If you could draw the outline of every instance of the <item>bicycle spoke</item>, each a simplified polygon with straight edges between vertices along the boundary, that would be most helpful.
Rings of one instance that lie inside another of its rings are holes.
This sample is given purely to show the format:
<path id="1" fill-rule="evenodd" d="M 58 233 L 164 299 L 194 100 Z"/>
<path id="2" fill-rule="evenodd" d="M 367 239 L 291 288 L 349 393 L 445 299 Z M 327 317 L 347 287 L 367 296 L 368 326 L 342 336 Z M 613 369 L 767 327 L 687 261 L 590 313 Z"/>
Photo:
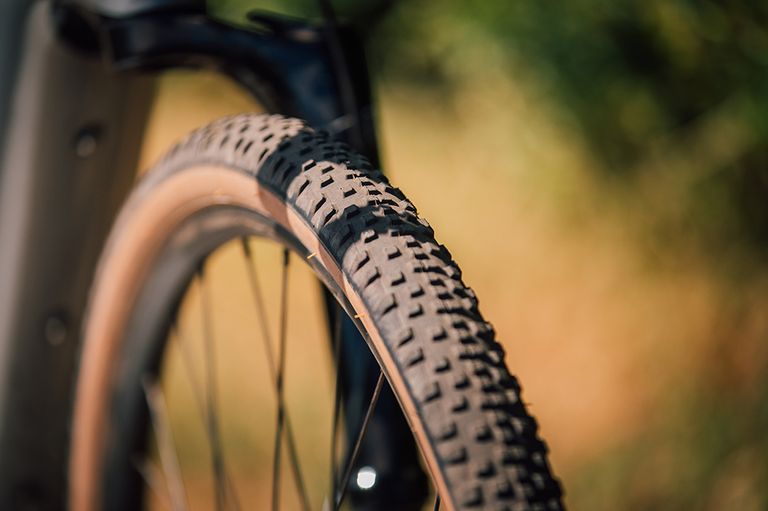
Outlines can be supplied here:
<path id="1" fill-rule="evenodd" d="M 204 268 L 202 265 L 198 273 L 198 279 L 200 290 L 203 319 L 203 335 L 205 355 L 206 405 L 206 430 L 209 438 L 212 460 L 212 468 L 214 473 L 216 497 L 216 510 L 223 511 L 228 500 L 226 494 L 232 494 L 232 503 L 236 510 L 240 508 L 237 497 L 226 473 L 222 448 L 218 425 L 218 409 L 216 395 L 216 378 L 212 327 L 209 298 L 204 281 Z"/>
<path id="2" fill-rule="evenodd" d="M 171 433 L 169 422 L 165 397 L 161 387 L 153 380 L 145 379 L 142 383 L 150 414 L 151 421 L 158 445 L 161 464 L 165 477 L 173 511 L 183 511 L 188 509 L 187 501 L 177 454 Z"/>
<path id="3" fill-rule="evenodd" d="M 255 257 L 253 254 L 246 238 L 241 238 L 241 245 L 246 262 L 246 266 L 251 290 L 253 296 L 262 333 L 262 338 L 266 353 L 266 356 L 273 383 L 276 383 L 276 370 L 270 332 L 259 279 L 255 269 L 256 265 Z"/>
<path id="4" fill-rule="evenodd" d="M 203 425 L 207 425 L 208 420 L 207 417 L 206 404 L 203 400 L 203 391 L 200 386 L 201 384 L 196 371 L 192 353 L 184 339 L 181 329 L 177 324 L 172 325 L 172 338 L 176 338 L 176 343 L 181 352 L 184 368 L 195 398 L 195 403 Z M 232 495 L 237 507 L 237 497 L 235 493 L 235 486 L 231 479 L 227 476 L 227 489 Z"/>
<path id="5" fill-rule="evenodd" d="M 147 486 L 158 499 L 158 502 L 166 509 L 172 509 L 169 497 L 166 492 L 162 492 L 162 486 L 159 481 L 162 479 L 162 471 L 148 459 L 140 459 L 137 457 L 132 460 L 133 466 L 141 476 Z"/>
<path id="6" fill-rule="evenodd" d="M 184 339 L 181 328 L 176 323 L 172 327 L 172 338 L 176 338 L 176 343 L 181 352 L 186 375 L 193 390 L 196 405 L 201 419 L 201 423 L 205 426 L 207 432 L 207 413 L 200 382 L 191 352 Z M 234 484 L 229 476 L 227 479 L 227 490 L 234 496 L 233 499 L 237 503 L 237 497 L 235 496 Z"/>
<path id="7" fill-rule="evenodd" d="M 436 494 L 433 510 L 434 511 L 439 511 L 440 507 L 441 501 L 439 494 Z"/>
<path id="8" fill-rule="evenodd" d="M 334 399 L 332 417 L 331 440 L 331 448 L 330 452 L 331 466 L 330 474 L 331 480 L 331 491 L 330 495 L 335 498 L 337 491 L 337 461 L 336 456 L 338 429 L 338 420 L 340 412 L 341 398 L 341 363 L 342 317 L 343 311 L 338 307 L 336 311 L 334 330 L 334 338 L 332 343 L 333 349 L 334 365 L 336 372 L 334 387 Z"/>
<path id="9" fill-rule="evenodd" d="M 206 414 L 206 407 L 203 396 L 203 392 L 197 373 L 192 354 L 184 339 L 181 329 L 176 323 L 171 327 L 171 338 L 176 340 L 176 344 L 179 348 L 182 355 L 183 364 L 185 368 L 185 373 L 192 389 L 196 404 L 203 424 L 207 423 Z"/>
<path id="10" fill-rule="evenodd" d="M 243 251 L 252 294 L 256 307 L 262 332 L 262 340 L 264 345 L 272 382 L 279 404 L 282 399 L 278 392 L 277 381 L 277 372 L 272 345 L 271 335 L 269 331 L 268 322 L 261 291 L 260 282 L 257 275 L 255 258 L 246 238 L 241 238 L 241 244 Z M 292 471 L 299 496 L 304 511 L 310 511 L 309 499 L 303 477 L 291 421 L 287 408 L 283 405 L 277 404 L 283 408 L 283 425 Z"/>
<path id="11" fill-rule="evenodd" d="M 274 448 L 272 484 L 272 511 L 278 511 L 279 507 L 280 473 L 281 458 L 282 434 L 284 422 L 284 373 L 286 357 L 287 296 L 288 272 L 290 259 L 288 250 L 283 248 L 283 259 L 281 279 L 279 325 L 278 335 L 279 347 L 277 363 L 276 385 L 277 389 L 277 419 Z"/>
<path id="12" fill-rule="evenodd" d="M 336 499 L 335 510 L 339 509 L 343 501 L 348 486 L 352 471 L 356 462 L 364 438 L 371 418 L 383 386 L 384 378 L 384 373 L 380 370 L 378 378 L 372 396 L 365 414 L 364 419 L 345 469 L 344 475 L 339 486 L 339 494 Z"/>

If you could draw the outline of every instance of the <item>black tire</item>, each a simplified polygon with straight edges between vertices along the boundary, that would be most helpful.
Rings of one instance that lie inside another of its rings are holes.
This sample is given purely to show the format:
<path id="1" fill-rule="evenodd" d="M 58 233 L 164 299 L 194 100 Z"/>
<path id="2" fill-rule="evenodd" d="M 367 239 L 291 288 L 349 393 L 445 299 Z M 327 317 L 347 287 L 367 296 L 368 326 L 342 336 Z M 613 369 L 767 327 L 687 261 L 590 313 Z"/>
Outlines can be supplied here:
<path id="1" fill-rule="evenodd" d="M 183 183 L 185 172 L 201 180 L 205 169 L 212 199 L 196 210 L 188 200 L 188 217 L 214 209 L 229 210 L 232 224 L 243 223 L 248 207 L 233 196 L 244 192 L 228 191 L 226 179 L 252 181 L 254 200 L 273 201 L 273 218 L 267 218 L 295 250 L 301 254 L 318 253 L 312 260 L 313 268 L 349 311 L 359 316 L 359 324 L 404 410 L 443 500 L 443 509 L 562 509 L 560 485 L 551 474 L 544 442 L 537 436 L 537 425 L 522 403 L 518 382 L 505 367 L 503 348 L 496 342 L 493 327 L 482 318 L 475 295 L 462 281 L 460 270 L 445 247 L 435 241 L 433 231 L 403 194 L 363 158 L 298 120 L 281 117 L 249 114 L 226 118 L 197 131 L 173 149 L 160 165 L 146 175 L 122 212 L 100 266 L 88 316 L 75 409 L 71 470 L 72 504 L 89 508 L 98 496 L 109 408 L 121 381 L 114 369 L 128 348 L 122 335 L 147 284 L 137 284 L 135 290 L 106 292 L 113 257 L 125 256 L 121 233 L 159 188 L 175 179 Z M 149 268 L 138 268 L 130 283 L 146 280 L 159 263 L 150 257 Z M 106 348 L 105 335 L 91 331 L 112 327 L 114 346 Z M 243 234 L 233 226 L 216 234 L 222 239 Z M 126 311 L 118 315 L 111 297 L 119 296 Z M 314 247 L 307 243 L 313 236 L 317 243 Z"/>

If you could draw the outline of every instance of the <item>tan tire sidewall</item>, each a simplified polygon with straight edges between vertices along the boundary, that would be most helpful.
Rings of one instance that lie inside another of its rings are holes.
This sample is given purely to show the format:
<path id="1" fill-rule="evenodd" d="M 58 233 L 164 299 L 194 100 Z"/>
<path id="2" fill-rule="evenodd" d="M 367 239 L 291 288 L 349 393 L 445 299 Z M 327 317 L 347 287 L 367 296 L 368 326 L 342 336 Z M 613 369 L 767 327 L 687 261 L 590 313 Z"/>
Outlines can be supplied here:
<path id="1" fill-rule="evenodd" d="M 69 504 L 73 510 L 93 511 L 99 508 L 103 451 L 105 447 L 108 433 L 108 411 L 116 356 L 123 338 L 122 333 L 128 321 L 142 284 L 166 241 L 184 220 L 203 209 L 225 205 L 242 207 L 271 219 L 294 235 L 313 257 L 313 264 L 320 264 L 336 286 L 344 292 L 369 338 L 374 351 L 405 412 L 437 489 L 443 495 L 450 495 L 425 430 L 402 377 L 362 299 L 349 282 L 334 258 L 320 241 L 314 230 L 286 203 L 245 173 L 222 165 L 198 165 L 176 172 L 152 186 L 151 193 L 134 194 L 119 218 L 100 263 L 90 298 L 84 329 L 82 354 L 75 397 L 69 469 Z M 452 503 L 446 500 L 443 504 L 446 509 L 453 509 Z"/>

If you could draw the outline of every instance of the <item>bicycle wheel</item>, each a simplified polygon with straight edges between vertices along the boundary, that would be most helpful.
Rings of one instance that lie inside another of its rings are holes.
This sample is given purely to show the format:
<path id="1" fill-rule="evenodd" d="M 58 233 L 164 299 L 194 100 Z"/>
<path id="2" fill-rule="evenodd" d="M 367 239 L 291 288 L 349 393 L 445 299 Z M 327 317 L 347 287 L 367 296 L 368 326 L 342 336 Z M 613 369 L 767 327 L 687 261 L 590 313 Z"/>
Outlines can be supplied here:
<path id="1" fill-rule="evenodd" d="M 88 310 L 74 410 L 70 465 L 70 502 L 74 509 L 98 509 L 110 503 L 130 469 L 132 452 L 146 447 L 147 424 L 164 417 L 152 383 L 161 372 L 165 342 L 184 294 L 210 254 L 229 240 L 250 237 L 268 238 L 305 260 L 361 332 L 381 371 L 365 417 L 369 416 L 381 389 L 389 384 L 410 426 L 439 499 L 443 509 L 561 509 L 561 489 L 549 470 L 545 445 L 538 437 L 536 423 L 524 409 L 517 380 L 509 374 L 493 329 L 480 315 L 474 293 L 462 283 L 460 270 L 409 201 L 361 156 L 298 120 L 274 115 L 242 115 L 223 119 L 191 134 L 142 179 L 118 218 L 99 266 Z M 337 490 L 324 505 L 334 509 L 348 487 L 351 456 L 332 478 Z M 221 470 L 214 470 L 218 508 L 226 508 L 231 482 Z M 173 507 L 182 507 L 178 477 L 165 475 Z M 157 443 L 162 465 L 174 463 L 166 444 Z M 283 410 L 278 407 L 278 437 L 288 429 Z M 278 356 L 276 391 L 280 403 L 282 379 Z M 366 433 L 362 422 L 357 439 Z M 318 510 L 321 502 L 308 504 Z"/>

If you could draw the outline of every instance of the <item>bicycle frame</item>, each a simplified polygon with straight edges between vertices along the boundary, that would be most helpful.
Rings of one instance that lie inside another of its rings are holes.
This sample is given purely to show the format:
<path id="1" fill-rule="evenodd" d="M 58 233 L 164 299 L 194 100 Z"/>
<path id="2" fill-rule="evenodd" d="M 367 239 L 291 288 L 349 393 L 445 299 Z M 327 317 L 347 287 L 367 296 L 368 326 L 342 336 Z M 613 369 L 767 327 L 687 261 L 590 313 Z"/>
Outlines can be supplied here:
<path id="1" fill-rule="evenodd" d="M 348 31 L 329 33 L 327 29 L 283 18 L 253 15 L 254 29 L 233 27 L 204 17 L 204 0 L 14 0 L 0 3 L 0 309 L 0 508 L 61 508 L 66 498 L 67 422 L 55 418 L 69 417 L 82 319 L 97 259 L 116 212 L 131 188 L 141 140 L 153 96 L 156 70 L 178 67 L 206 67 L 220 71 L 237 80 L 270 110 L 303 118 L 315 126 L 328 129 L 377 163 L 377 151 L 366 68 L 362 53 Z"/>

